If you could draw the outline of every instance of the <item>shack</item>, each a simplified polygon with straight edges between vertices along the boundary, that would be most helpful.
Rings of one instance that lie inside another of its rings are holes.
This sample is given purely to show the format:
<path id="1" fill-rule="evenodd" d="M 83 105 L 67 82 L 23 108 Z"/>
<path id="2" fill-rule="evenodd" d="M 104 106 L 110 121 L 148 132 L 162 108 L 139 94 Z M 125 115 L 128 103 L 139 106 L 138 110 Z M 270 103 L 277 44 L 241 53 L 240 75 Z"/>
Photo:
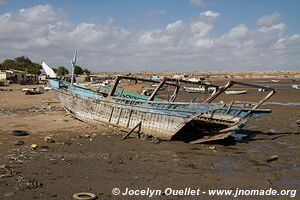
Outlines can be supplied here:
<path id="1" fill-rule="evenodd" d="M 17 70 L 1 70 L 0 73 L 0 80 L 5 81 L 7 81 L 9 83 L 18 83 L 22 82 L 26 80 L 26 72 Z"/>

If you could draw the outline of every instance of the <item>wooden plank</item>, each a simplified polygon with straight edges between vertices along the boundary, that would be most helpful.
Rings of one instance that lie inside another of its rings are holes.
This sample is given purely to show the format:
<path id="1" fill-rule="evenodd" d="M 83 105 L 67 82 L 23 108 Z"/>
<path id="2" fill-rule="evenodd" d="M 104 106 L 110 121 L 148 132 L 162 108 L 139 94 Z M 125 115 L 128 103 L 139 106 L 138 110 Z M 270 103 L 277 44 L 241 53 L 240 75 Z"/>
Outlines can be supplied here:
<path id="1" fill-rule="evenodd" d="M 142 121 L 141 121 L 132 129 L 131 130 L 131 131 L 125 135 L 122 139 L 123 140 L 127 138 L 137 127 L 139 127 L 138 132 L 140 132 L 141 128 Z"/>

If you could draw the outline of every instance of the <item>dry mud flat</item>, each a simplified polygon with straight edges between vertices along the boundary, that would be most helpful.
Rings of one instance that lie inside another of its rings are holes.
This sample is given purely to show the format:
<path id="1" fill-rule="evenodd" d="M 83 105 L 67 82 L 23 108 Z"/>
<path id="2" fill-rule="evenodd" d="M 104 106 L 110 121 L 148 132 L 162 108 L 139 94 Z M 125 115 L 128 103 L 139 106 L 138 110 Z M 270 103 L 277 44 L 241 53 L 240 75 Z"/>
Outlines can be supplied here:
<path id="1" fill-rule="evenodd" d="M 51 100 L 55 97 L 52 92 L 42 95 L 32 96 L 34 103 L 21 94 L 18 89 L 8 94 L 0 93 L 1 97 L 0 108 L 11 109 L 15 108 L 16 112 L 5 114 L 0 114 L 1 151 L 0 166 L 0 199 L 71 199 L 73 194 L 82 191 L 94 193 L 101 199 L 144 199 L 149 197 L 143 196 L 115 196 L 111 193 L 113 188 L 119 188 L 123 193 L 126 188 L 133 189 L 153 189 L 162 190 L 166 188 L 181 189 L 187 188 L 198 189 L 205 191 L 209 189 L 267 189 L 272 188 L 278 190 L 284 189 L 291 190 L 300 188 L 300 161 L 299 128 L 295 123 L 300 117 L 300 111 L 299 106 L 289 106 L 273 105 L 265 106 L 273 109 L 273 113 L 266 117 L 251 120 L 243 132 L 251 135 L 248 139 L 241 142 L 235 142 L 230 140 L 219 143 L 193 145 L 177 141 L 154 144 L 136 138 L 121 140 L 124 133 L 110 127 L 96 126 L 90 126 L 67 115 L 64 111 L 18 112 L 18 110 L 27 109 L 33 106 L 39 107 L 44 105 L 44 101 Z M 288 102 L 297 102 L 300 98 L 300 92 L 286 87 L 280 87 L 278 92 L 271 101 Z M 30 135 L 23 137 L 12 136 L 11 131 L 16 129 L 26 130 Z M 193 196 L 156 196 L 155 199 L 189 199 Z M 210 196 L 202 194 L 196 199 L 227 199 L 224 197 Z M 264 196 L 260 199 L 290 199 L 290 196 Z M 56 141 L 52 143 L 46 143 L 43 138 L 50 135 Z M 26 143 L 20 146 L 15 146 L 15 141 L 22 140 Z M 266 162 L 270 157 L 275 155 L 279 156 L 277 160 Z M 40 148 L 32 150 L 30 145 L 35 142 Z M 250 93 L 249 99 L 254 99 L 255 95 Z M 259 199 L 259 197 L 255 196 L 247 199 Z M 9 101 L 12 95 L 14 103 Z M 245 197 L 237 197 L 237 199 L 245 199 Z"/>

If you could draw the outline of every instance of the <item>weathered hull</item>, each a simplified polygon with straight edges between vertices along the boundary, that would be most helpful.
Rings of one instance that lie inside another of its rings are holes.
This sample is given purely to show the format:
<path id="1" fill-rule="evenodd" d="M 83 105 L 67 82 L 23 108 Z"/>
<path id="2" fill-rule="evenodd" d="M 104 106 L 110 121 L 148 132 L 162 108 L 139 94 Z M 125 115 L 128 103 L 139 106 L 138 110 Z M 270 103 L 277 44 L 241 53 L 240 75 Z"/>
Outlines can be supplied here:
<path id="1" fill-rule="evenodd" d="M 167 115 L 159 112 L 154 113 L 144 109 L 139 109 L 138 107 L 128 106 L 120 104 L 117 104 L 109 100 L 97 100 L 89 98 L 84 98 L 77 94 L 72 93 L 66 90 L 56 90 L 56 94 L 62 105 L 69 112 L 75 117 L 83 121 L 88 123 L 98 125 L 104 123 L 128 129 L 132 129 L 135 126 L 142 121 L 141 132 L 155 136 L 166 140 L 170 140 L 189 120 L 185 118 L 178 116 Z"/>
<path id="2" fill-rule="evenodd" d="M 50 80 L 50 84 L 64 108 L 76 118 L 88 123 L 98 125 L 108 124 L 130 130 L 135 129 L 139 124 L 139 131 L 145 134 L 151 135 L 166 140 L 176 139 L 189 136 L 183 140 L 194 143 L 199 143 L 214 140 L 223 139 L 233 134 L 240 129 L 251 116 L 263 115 L 269 113 L 271 110 L 249 110 L 242 107 L 238 108 L 233 108 L 234 102 L 230 104 L 210 103 L 199 103 L 177 102 L 162 101 L 158 99 L 153 101 L 145 100 L 139 96 L 131 93 L 119 93 L 118 96 L 111 96 L 104 92 L 96 92 L 89 89 L 76 86 L 71 86 L 66 82 L 55 80 Z"/>

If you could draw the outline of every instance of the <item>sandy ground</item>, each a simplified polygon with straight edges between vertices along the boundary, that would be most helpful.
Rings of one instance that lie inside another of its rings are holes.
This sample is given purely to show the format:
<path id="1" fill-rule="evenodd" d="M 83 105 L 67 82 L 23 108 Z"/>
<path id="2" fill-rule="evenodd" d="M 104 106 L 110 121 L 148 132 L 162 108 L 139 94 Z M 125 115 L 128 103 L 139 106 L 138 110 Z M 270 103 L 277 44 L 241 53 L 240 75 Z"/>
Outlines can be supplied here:
<path id="1" fill-rule="evenodd" d="M 64 111 L 59 109 L 41 110 L 37 108 L 60 107 L 56 102 L 54 93 L 50 91 L 41 95 L 27 96 L 21 93 L 22 86 L 0 87 L 6 91 L 0 91 L 0 132 L 1 136 L 0 145 L 0 199 L 71 199 L 73 193 L 85 191 L 95 193 L 99 199 L 144 199 L 149 198 L 144 196 L 114 196 L 111 192 L 113 188 L 119 188 L 123 193 L 126 188 L 135 189 L 145 189 L 149 188 L 163 190 L 168 187 L 176 189 L 192 188 L 204 191 L 211 189 L 267 189 L 272 188 L 278 190 L 286 189 L 299 191 L 300 185 L 300 156 L 299 135 L 300 129 L 295 123 L 300 117 L 300 106 L 265 105 L 264 108 L 270 108 L 274 111 L 267 117 L 253 119 L 248 124 L 243 132 L 251 136 L 247 139 L 240 142 L 229 140 L 207 144 L 193 145 L 179 141 L 165 142 L 154 144 L 135 138 L 124 140 L 120 140 L 125 133 L 111 127 L 103 126 L 91 126 L 73 118 Z M 274 87 L 279 91 L 270 101 L 286 103 L 291 102 L 300 102 L 300 91 L 283 85 Z M 262 96 L 254 90 L 249 90 L 249 94 L 240 96 L 235 98 L 252 101 Z M 208 196 L 208 194 L 202 194 L 194 199 L 230 199 L 233 197 Z M 155 199 L 189 199 L 193 196 L 156 196 Z M 13 136 L 12 130 L 27 130 L 30 135 L 21 137 Z M 265 196 L 260 199 L 290 199 L 290 196 Z M 44 140 L 45 136 L 51 136 L 56 142 L 47 144 Z M 270 162 L 265 162 L 269 157 L 277 154 L 278 160 Z M 178 98 L 187 99 L 196 94 L 184 94 Z M 32 151 L 30 144 L 37 144 L 40 148 Z M 16 147 L 15 143 L 20 140 L 25 141 L 23 145 Z M 220 100 L 228 101 L 232 97 L 224 96 Z M 248 199 L 259 199 L 259 197 L 255 196 Z M 240 196 L 235 199 L 246 199 Z M 165 92 L 160 96 L 167 96 Z M 29 109 L 34 108 L 35 112 Z"/>

